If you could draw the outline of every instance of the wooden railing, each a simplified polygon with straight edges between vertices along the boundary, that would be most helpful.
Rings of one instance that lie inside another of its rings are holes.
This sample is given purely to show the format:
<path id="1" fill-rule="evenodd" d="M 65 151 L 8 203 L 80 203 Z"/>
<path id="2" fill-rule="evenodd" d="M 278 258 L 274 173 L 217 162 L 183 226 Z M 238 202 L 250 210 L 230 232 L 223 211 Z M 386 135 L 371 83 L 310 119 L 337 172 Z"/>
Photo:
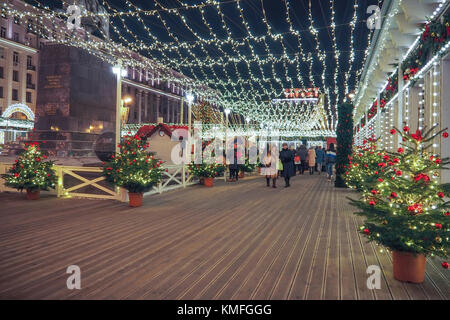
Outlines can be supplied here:
<path id="1" fill-rule="evenodd" d="M 102 174 L 102 168 L 98 167 L 86 167 L 64 166 L 55 166 L 55 170 L 58 178 L 58 182 L 56 188 L 57 197 L 78 197 L 85 198 L 108 199 L 124 201 L 123 196 L 123 192 L 121 192 L 120 188 L 110 186 L 106 183 L 105 178 Z M 85 187 L 90 187 L 90 191 L 82 191 Z M 67 184 L 68 181 L 70 177 L 73 183 Z M 104 185 L 99 184 L 104 181 Z"/>
<path id="2" fill-rule="evenodd" d="M 51 194 L 55 194 L 58 197 L 78 197 L 83 198 L 106 199 L 123 201 L 127 201 L 128 194 L 124 189 L 112 186 L 105 181 L 105 177 L 102 174 L 102 168 L 98 167 L 89 167 L 65 166 L 55 165 L 54 167 L 58 180 L 55 190 L 47 191 Z M 167 165 L 163 167 L 168 170 L 163 172 L 163 178 L 161 182 L 143 195 L 147 196 L 189 186 L 198 183 L 197 179 L 191 175 L 186 165 Z M 5 181 L 0 178 L 0 192 L 6 191 L 13 192 L 17 190 L 5 186 Z M 0 174 L 6 173 L 13 164 L 0 163 Z M 225 174 L 224 177 L 219 179 L 225 179 Z"/>

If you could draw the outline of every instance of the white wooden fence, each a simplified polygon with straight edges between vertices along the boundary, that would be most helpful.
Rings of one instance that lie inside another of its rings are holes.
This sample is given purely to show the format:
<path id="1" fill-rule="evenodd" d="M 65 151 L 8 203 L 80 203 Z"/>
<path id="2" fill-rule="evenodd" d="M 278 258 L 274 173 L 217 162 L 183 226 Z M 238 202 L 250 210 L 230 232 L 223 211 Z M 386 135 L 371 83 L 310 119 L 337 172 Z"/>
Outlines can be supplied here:
<path id="1" fill-rule="evenodd" d="M 125 189 L 112 186 L 105 182 L 105 178 L 102 174 L 102 168 L 98 167 L 88 167 L 66 166 L 54 165 L 58 181 L 56 188 L 47 192 L 43 191 L 43 193 L 48 193 L 56 195 L 58 197 L 77 197 L 84 198 L 107 199 L 123 201 L 127 201 L 128 195 Z M 163 171 L 163 178 L 160 183 L 144 194 L 146 196 L 171 190 L 181 188 L 198 183 L 198 182 L 190 173 L 186 165 L 167 165 L 163 167 L 169 171 Z M 5 186 L 5 181 L 0 178 L 0 192 L 6 191 L 15 192 L 16 190 Z M 0 163 L 0 174 L 6 173 L 13 164 Z M 225 173 L 223 179 L 227 178 Z M 85 187 L 89 187 L 87 192 Z"/>

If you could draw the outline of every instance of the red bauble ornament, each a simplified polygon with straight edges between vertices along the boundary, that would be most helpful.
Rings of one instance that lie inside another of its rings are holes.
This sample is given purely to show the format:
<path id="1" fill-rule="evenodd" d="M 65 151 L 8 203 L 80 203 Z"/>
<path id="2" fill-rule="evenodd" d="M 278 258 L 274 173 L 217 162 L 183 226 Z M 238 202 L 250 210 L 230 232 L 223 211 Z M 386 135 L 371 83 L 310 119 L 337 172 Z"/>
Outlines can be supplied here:
<path id="1" fill-rule="evenodd" d="M 444 262 L 440 265 L 445 269 L 448 269 L 449 267 L 449 263 L 448 262 Z"/>
<path id="2" fill-rule="evenodd" d="M 397 152 L 399 153 L 403 153 L 404 151 L 404 149 L 402 148 L 398 148 Z"/>
<path id="3" fill-rule="evenodd" d="M 364 234 L 369 235 L 370 234 L 370 230 L 367 228 L 366 228 L 363 230 Z"/>
<path id="4" fill-rule="evenodd" d="M 444 193 L 442 192 L 438 192 L 438 194 L 437 194 L 439 198 L 443 198 L 444 197 Z"/>
<path id="5" fill-rule="evenodd" d="M 402 172 L 403 171 L 400 170 L 396 171 L 396 175 L 399 176 L 403 175 L 402 174 Z"/>
<path id="6" fill-rule="evenodd" d="M 442 224 L 438 223 L 436 223 L 435 226 L 437 229 L 442 229 Z"/>
<path id="7" fill-rule="evenodd" d="M 448 138 L 449 134 L 446 132 L 445 132 L 441 135 L 445 138 Z"/>
<path id="8" fill-rule="evenodd" d="M 391 129 L 390 132 L 391 134 L 395 134 L 396 132 L 396 130 L 395 129 Z"/>
<path id="9" fill-rule="evenodd" d="M 377 190 L 371 190 L 371 192 L 373 195 L 377 194 Z"/>
<path id="10" fill-rule="evenodd" d="M 410 131 L 409 130 L 409 128 L 410 127 L 407 126 L 403 127 L 403 131 L 406 132 Z"/>
<path id="11" fill-rule="evenodd" d="M 374 206 L 375 205 L 375 201 L 371 200 L 369 203 L 369 205 Z"/>
<path id="12" fill-rule="evenodd" d="M 391 195 L 391 197 L 396 198 L 397 198 L 397 194 L 394 192 L 392 192 Z"/>

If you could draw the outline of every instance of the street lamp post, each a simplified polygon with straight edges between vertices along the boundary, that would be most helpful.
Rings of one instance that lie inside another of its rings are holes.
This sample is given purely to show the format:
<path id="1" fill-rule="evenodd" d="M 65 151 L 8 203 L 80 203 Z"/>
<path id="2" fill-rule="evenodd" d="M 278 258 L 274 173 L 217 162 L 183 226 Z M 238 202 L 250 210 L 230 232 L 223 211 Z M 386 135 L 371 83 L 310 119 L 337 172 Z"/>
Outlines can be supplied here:
<path id="1" fill-rule="evenodd" d="M 189 92 L 186 96 L 186 99 L 188 103 L 188 131 L 190 135 L 191 133 L 192 122 L 191 111 L 191 107 L 194 100 L 194 96 L 190 93 Z"/>
<path id="2" fill-rule="evenodd" d="M 229 122 L 228 117 L 231 111 L 229 108 L 225 108 L 227 109 L 224 109 L 225 115 L 225 140 L 224 138 L 225 142 L 225 150 L 227 150 L 227 138 L 228 124 Z M 234 162 L 234 157 L 233 160 Z M 226 153 L 227 155 L 227 152 Z"/>
<path id="3" fill-rule="evenodd" d="M 119 60 L 116 66 L 113 67 L 113 73 L 116 74 L 116 108 L 115 131 L 115 151 L 116 155 L 119 151 L 119 147 L 118 146 L 120 142 L 121 132 L 121 117 L 122 101 L 122 97 L 121 78 L 125 76 L 127 74 L 125 69 L 122 69 L 121 61 Z"/>

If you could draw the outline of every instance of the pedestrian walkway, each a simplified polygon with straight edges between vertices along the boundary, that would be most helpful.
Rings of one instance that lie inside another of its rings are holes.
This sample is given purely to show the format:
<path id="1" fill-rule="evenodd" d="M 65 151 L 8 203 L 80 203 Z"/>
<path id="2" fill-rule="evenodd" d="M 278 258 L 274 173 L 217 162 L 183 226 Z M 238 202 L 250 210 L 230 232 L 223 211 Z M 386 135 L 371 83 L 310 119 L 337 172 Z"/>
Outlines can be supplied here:
<path id="1" fill-rule="evenodd" d="M 126 204 L 108 200 L 60 199 L 49 197 L 36 201 L 24 201 L 24 195 L 0 193 L 0 299 L 54 299 L 330 299 L 448 299 L 450 295 L 450 284 L 448 272 L 442 269 L 438 261 L 428 260 L 425 283 L 418 285 L 401 283 L 393 279 L 391 257 L 357 233 L 361 220 L 352 214 L 353 208 L 348 205 L 345 197 L 354 194 L 347 190 L 334 188 L 325 176 L 315 174 L 292 177 L 291 188 L 283 188 L 281 179 L 277 189 L 267 188 L 263 177 L 246 178 L 236 183 L 219 182 L 212 188 L 195 186 L 145 198 L 143 208 L 129 208 Z M 68 265 L 78 265 L 81 269 L 81 290 L 67 290 L 66 285 Z M 381 268 L 381 290 L 368 290 L 366 268 L 374 264 Z"/>

